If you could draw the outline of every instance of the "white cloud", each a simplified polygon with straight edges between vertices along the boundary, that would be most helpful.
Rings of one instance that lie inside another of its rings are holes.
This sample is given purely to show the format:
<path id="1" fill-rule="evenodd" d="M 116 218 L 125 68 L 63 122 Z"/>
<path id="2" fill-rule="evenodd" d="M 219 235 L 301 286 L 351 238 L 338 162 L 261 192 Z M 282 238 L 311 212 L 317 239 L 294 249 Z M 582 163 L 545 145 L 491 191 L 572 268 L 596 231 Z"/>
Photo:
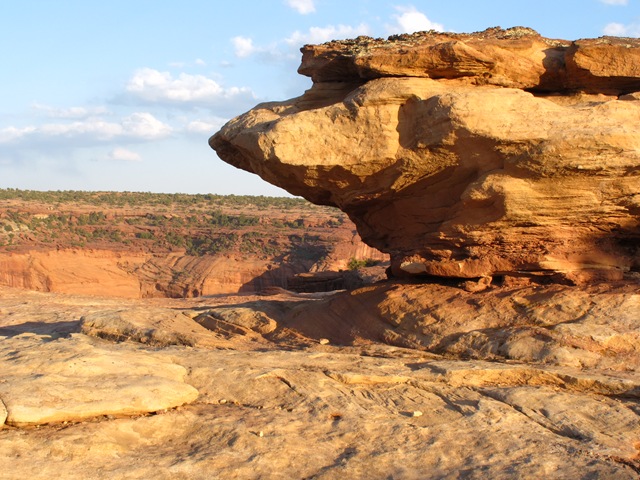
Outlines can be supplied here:
<path id="1" fill-rule="evenodd" d="M 324 27 L 312 27 L 306 32 L 295 31 L 287 38 L 284 41 L 291 46 L 300 47 L 306 44 L 313 44 L 324 43 L 331 40 L 336 40 L 356 37 L 362 35 L 370 35 L 370 27 L 366 24 L 362 23 L 356 26 L 340 25 L 335 26 L 331 25 Z"/>
<path id="2" fill-rule="evenodd" d="M 612 36 L 627 37 L 640 37 L 640 22 L 633 23 L 626 25 L 619 23 L 612 22 L 608 24 L 604 27 L 603 32 L 606 35 Z"/>
<path id="3" fill-rule="evenodd" d="M 624 6 L 628 5 L 628 0 L 600 0 L 601 3 L 608 5 L 619 5 Z"/>
<path id="4" fill-rule="evenodd" d="M 58 108 L 47 105 L 36 103 L 32 103 L 32 109 L 43 112 L 47 116 L 51 118 L 68 119 L 81 119 L 108 114 L 109 112 L 106 107 L 101 106 L 92 108 L 80 107 Z"/>
<path id="5" fill-rule="evenodd" d="M 249 37 L 237 36 L 231 39 L 232 43 L 234 47 L 234 52 L 237 57 L 244 58 L 249 56 L 256 52 L 256 48 L 253 44 L 253 40 Z"/>
<path id="6" fill-rule="evenodd" d="M 40 136 L 38 137 L 61 138 L 93 138 L 94 140 L 101 141 L 109 140 L 119 135 L 123 135 L 124 130 L 121 124 L 106 121 L 98 119 L 91 119 L 86 121 L 77 121 L 69 123 L 55 123 L 45 124 L 36 128 L 32 134 Z"/>
<path id="7" fill-rule="evenodd" d="M 157 119 L 151 113 L 138 112 L 124 118 L 121 124 L 123 130 L 122 135 L 134 138 L 148 140 L 152 140 L 166 137 L 170 135 L 172 131 L 171 127 Z"/>
<path id="8" fill-rule="evenodd" d="M 191 121 L 187 124 L 185 129 L 188 133 L 212 135 L 222 127 L 227 121 L 221 118 L 215 118 L 211 119 L 199 119 Z"/>
<path id="9" fill-rule="evenodd" d="M 20 128 L 10 126 L 0 129 L 0 144 L 12 143 L 20 140 L 25 137 L 27 137 L 33 133 L 37 128 L 32 126 Z"/>
<path id="10" fill-rule="evenodd" d="M 436 30 L 437 31 L 444 31 L 444 25 L 432 21 L 423 13 L 419 11 L 413 6 L 399 6 L 395 8 L 399 13 L 392 16 L 394 19 L 395 23 L 386 26 L 389 33 L 412 33 L 420 31 Z"/>
<path id="11" fill-rule="evenodd" d="M 250 37 L 237 36 L 232 38 L 231 41 L 234 47 L 234 53 L 237 58 L 246 58 L 251 56 L 255 56 L 266 62 L 279 62 L 283 60 L 283 57 L 287 57 L 289 53 L 283 52 L 278 42 L 275 42 L 267 46 L 259 46 L 255 45 Z M 223 65 L 225 67 L 230 66 L 230 64 Z"/>
<path id="12" fill-rule="evenodd" d="M 315 6 L 313 0 L 285 0 L 286 5 L 296 10 L 300 14 L 304 15 L 315 12 Z"/>
<path id="13" fill-rule="evenodd" d="M 108 153 L 106 158 L 109 160 L 121 161 L 132 162 L 138 162 L 142 161 L 141 156 L 137 153 L 130 150 L 124 148 L 116 147 L 112 151 Z"/>
<path id="14" fill-rule="evenodd" d="M 123 118 L 118 122 L 112 122 L 97 118 L 92 118 L 82 121 L 76 121 L 65 123 L 50 123 L 37 126 L 31 126 L 20 128 L 10 126 L 0 130 L 0 144 L 9 144 L 24 143 L 34 145 L 40 142 L 73 141 L 77 145 L 88 145 L 116 140 L 141 141 L 157 140 L 168 137 L 174 131 L 170 126 L 162 122 L 149 113 L 137 112 Z"/>
<path id="15" fill-rule="evenodd" d="M 151 68 L 141 68 L 135 72 L 133 76 L 126 85 L 126 91 L 131 95 L 142 101 L 151 103 L 186 104 L 205 106 L 240 97 L 255 98 L 250 89 L 242 87 L 223 88 L 219 83 L 212 79 L 203 75 L 193 75 L 182 73 L 175 79 L 171 73 L 159 71 Z"/>

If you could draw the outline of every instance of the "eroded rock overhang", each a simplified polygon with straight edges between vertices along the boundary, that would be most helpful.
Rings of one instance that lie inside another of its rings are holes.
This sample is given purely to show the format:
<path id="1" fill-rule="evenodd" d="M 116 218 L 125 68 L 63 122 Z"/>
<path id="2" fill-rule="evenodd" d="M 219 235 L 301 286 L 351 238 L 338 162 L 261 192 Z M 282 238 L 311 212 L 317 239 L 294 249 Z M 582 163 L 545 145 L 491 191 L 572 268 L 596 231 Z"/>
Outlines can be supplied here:
<path id="1" fill-rule="evenodd" d="M 319 204 L 334 205 L 346 212 L 355 222 L 364 241 L 392 256 L 392 272 L 396 275 L 429 275 L 471 278 L 496 275 L 558 275 L 577 281 L 599 278 L 612 279 L 640 269 L 640 40 L 610 37 L 573 41 L 546 39 L 530 29 L 519 27 L 506 30 L 496 28 L 473 34 L 420 33 L 381 40 L 366 37 L 305 47 L 299 72 L 313 78 L 313 87 L 300 97 L 288 101 L 262 104 L 226 124 L 209 142 L 224 161 L 257 174 L 269 182 Z"/>

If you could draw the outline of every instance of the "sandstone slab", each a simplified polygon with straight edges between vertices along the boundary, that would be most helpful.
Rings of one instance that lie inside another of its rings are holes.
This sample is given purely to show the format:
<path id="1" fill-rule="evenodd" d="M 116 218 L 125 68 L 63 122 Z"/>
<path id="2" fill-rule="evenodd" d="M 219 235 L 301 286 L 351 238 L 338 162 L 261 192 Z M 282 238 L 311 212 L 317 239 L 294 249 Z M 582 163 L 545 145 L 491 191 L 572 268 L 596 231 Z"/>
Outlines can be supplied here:
<path id="1" fill-rule="evenodd" d="M 205 313 L 198 315 L 195 319 L 198 323 L 209 330 L 220 331 L 225 331 L 243 334 L 253 332 L 260 334 L 267 334 L 273 332 L 277 327 L 277 322 L 272 319 L 263 312 L 244 307 L 219 307 L 214 309 L 209 310 Z"/>
<path id="2" fill-rule="evenodd" d="M 215 342 L 215 336 L 192 320 L 190 315 L 179 310 L 174 311 L 163 308 L 143 308 L 130 307 L 126 308 L 112 309 L 107 308 L 82 316 L 80 320 L 81 332 L 87 335 L 115 341 L 123 341 L 128 340 L 156 346 L 183 345 L 191 346 L 200 345 L 209 345 Z"/>
<path id="3" fill-rule="evenodd" d="M 0 466 L 13 465 L 13 471 L 44 479 L 55 470 L 69 478 L 120 476 L 132 478 L 208 478 L 212 477 L 273 478 L 276 471 L 298 478 L 365 478 L 389 476 L 411 478 L 463 476 L 469 478 L 558 477 L 635 478 L 633 458 L 637 453 L 637 416 L 630 403 L 579 390 L 564 391 L 544 382 L 545 371 L 496 384 L 492 366 L 465 362 L 465 369 L 477 372 L 473 378 L 461 374 L 454 385 L 444 379 L 456 370 L 457 361 L 441 362 L 404 349 L 375 348 L 326 352 L 191 351 L 180 359 L 192 369 L 189 379 L 204 394 L 197 403 L 157 415 L 75 424 L 63 429 L 44 427 L 27 432 L 5 431 L 0 437 Z M 32 452 L 27 462 L 16 456 L 26 449 Z"/>
<path id="4" fill-rule="evenodd" d="M 583 288 L 566 286 L 491 288 L 479 293 L 470 293 L 453 286 L 388 283 L 364 288 L 293 308 L 282 316 L 281 324 L 304 335 L 328 339 L 334 344 L 355 344 L 365 339 L 442 354 L 479 359 L 606 369 L 634 372 L 640 367 L 640 300 L 637 283 Z"/>
<path id="5" fill-rule="evenodd" d="M 74 422 L 105 415 L 130 415 L 147 413 L 175 407 L 194 401 L 198 395 L 198 390 L 183 382 L 187 370 L 171 361 L 148 352 L 140 355 L 126 349 L 115 350 L 85 336 L 74 334 L 71 338 L 55 340 L 35 334 L 23 334 L 3 340 L 0 346 L 0 362 L 2 366 L 3 380 L 0 384 L 0 397 L 7 410 L 6 424 L 15 425 L 36 425 L 61 422 Z"/>
<path id="6" fill-rule="evenodd" d="M 607 311 L 611 317 L 601 317 L 624 339 L 636 328 L 631 291 L 587 291 L 566 287 L 524 287 L 517 291 L 491 288 L 474 294 L 453 287 L 395 284 L 316 298 L 282 293 L 268 297 L 238 296 L 175 300 L 120 301 L 0 289 L 0 322 L 2 370 L 0 397 L 7 405 L 10 423 L 0 430 L 0 470 L 7 479 L 32 478 L 230 478 L 449 478 L 637 478 L 640 385 L 634 364 L 610 368 L 631 358 L 628 350 L 611 350 L 605 355 L 618 360 L 575 365 L 542 356 L 524 362 L 502 357 L 476 345 L 475 358 L 462 351 L 449 350 L 444 357 L 432 352 L 382 344 L 373 337 L 381 327 L 412 340 L 411 321 L 437 325 L 436 316 L 448 324 L 432 327 L 445 339 L 480 331 L 488 343 L 503 336 L 512 311 L 518 311 L 539 327 L 551 329 L 564 324 L 581 324 L 580 316 Z M 181 332 L 187 322 L 208 310 L 267 312 L 277 327 L 266 336 L 237 331 L 193 345 L 143 342 L 140 332 L 160 327 Z M 135 328 L 127 330 L 122 322 L 118 335 L 99 339 L 80 334 L 80 317 L 99 319 L 135 319 Z M 403 299 L 418 304 L 394 325 L 389 323 Z M 39 415 L 33 428 L 11 419 L 12 412 Z M 462 320 L 475 307 L 479 317 L 468 329 Z M 441 300 L 428 312 L 427 298 Z M 315 314 L 323 309 L 325 322 L 318 324 Z M 331 344 L 322 345 L 320 338 L 332 338 Z M 352 319 L 356 316 L 369 319 L 361 324 Z M 161 403 L 171 396 L 173 408 Z M 472 303 L 482 297 L 484 309 Z"/>
<path id="7" fill-rule="evenodd" d="M 311 77 L 315 83 L 328 82 L 363 81 L 385 77 L 415 77 L 441 79 L 462 79 L 475 85 L 493 85 L 539 91 L 554 92 L 566 90 L 618 94 L 637 90 L 640 85 L 640 42 L 634 38 L 605 37 L 572 41 L 545 38 L 526 26 L 506 29 L 493 28 L 471 34 L 436 32 L 421 32 L 391 36 L 387 40 L 361 37 L 351 40 L 333 41 L 318 45 L 306 45 L 301 49 L 302 59 L 298 72 Z"/>

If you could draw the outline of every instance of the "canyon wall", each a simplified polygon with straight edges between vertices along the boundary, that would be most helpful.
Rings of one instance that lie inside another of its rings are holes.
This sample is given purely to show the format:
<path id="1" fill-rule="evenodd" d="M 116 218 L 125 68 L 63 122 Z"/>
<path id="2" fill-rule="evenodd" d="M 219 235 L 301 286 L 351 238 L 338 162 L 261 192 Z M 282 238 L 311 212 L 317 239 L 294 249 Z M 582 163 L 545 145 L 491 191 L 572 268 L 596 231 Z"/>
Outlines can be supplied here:
<path id="1" fill-rule="evenodd" d="M 102 249 L 37 249 L 18 252 L 0 252 L 0 285 L 39 291 L 130 298 L 145 298 L 162 297 L 179 298 L 211 295 L 259 292 L 270 287 L 293 288 L 301 282 L 296 276 L 310 271 L 321 272 L 347 270 L 349 259 L 386 260 L 386 256 L 364 244 L 356 236 L 350 241 L 338 243 L 333 251 L 316 263 L 300 261 L 279 263 L 272 259 L 249 255 L 229 254 L 194 256 L 186 255 L 182 252 L 156 253 Z M 343 282 L 339 281 L 336 285 L 342 288 Z"/>
<path id="2" fill-rule="evenodd" d="M 363 263 L 389 260 L 387 256 L 363 243 L 352 224 L 341 211 L 315 206 L 301 199 L 281 197 L 249 197 L 121 192 L 49 192 L 0 190 L 0 285 L 42 291 L 135 298 L 166 297 L 173 298 L 256 292 L 272 287 L 309 289 L 313 280 L 299 274 L 331 271 L 336 273 L 330 283 L 342 289 L 345 285 L 341 272 Z M 324 288 L 321 281 L 314 288 Z"/>

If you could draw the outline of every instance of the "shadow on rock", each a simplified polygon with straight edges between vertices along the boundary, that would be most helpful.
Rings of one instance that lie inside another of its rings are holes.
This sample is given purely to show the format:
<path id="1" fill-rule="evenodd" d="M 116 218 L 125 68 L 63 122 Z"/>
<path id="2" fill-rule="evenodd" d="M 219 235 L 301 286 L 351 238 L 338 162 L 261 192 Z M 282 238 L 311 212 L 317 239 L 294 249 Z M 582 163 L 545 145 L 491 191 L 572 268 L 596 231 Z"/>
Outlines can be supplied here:
<path id="1" fill-rule="evenodd" d="M 48 322 L 26 322 L 5 327 L 0 327 L 0 336 L 8 337 L 12 337 L 28 333 L 40 335 L 50 335 L 54 337 L 64 337 L 81 331 L 81 321 L 77 320 L 78 321 L 63 321 L 50 323 Z"/>

